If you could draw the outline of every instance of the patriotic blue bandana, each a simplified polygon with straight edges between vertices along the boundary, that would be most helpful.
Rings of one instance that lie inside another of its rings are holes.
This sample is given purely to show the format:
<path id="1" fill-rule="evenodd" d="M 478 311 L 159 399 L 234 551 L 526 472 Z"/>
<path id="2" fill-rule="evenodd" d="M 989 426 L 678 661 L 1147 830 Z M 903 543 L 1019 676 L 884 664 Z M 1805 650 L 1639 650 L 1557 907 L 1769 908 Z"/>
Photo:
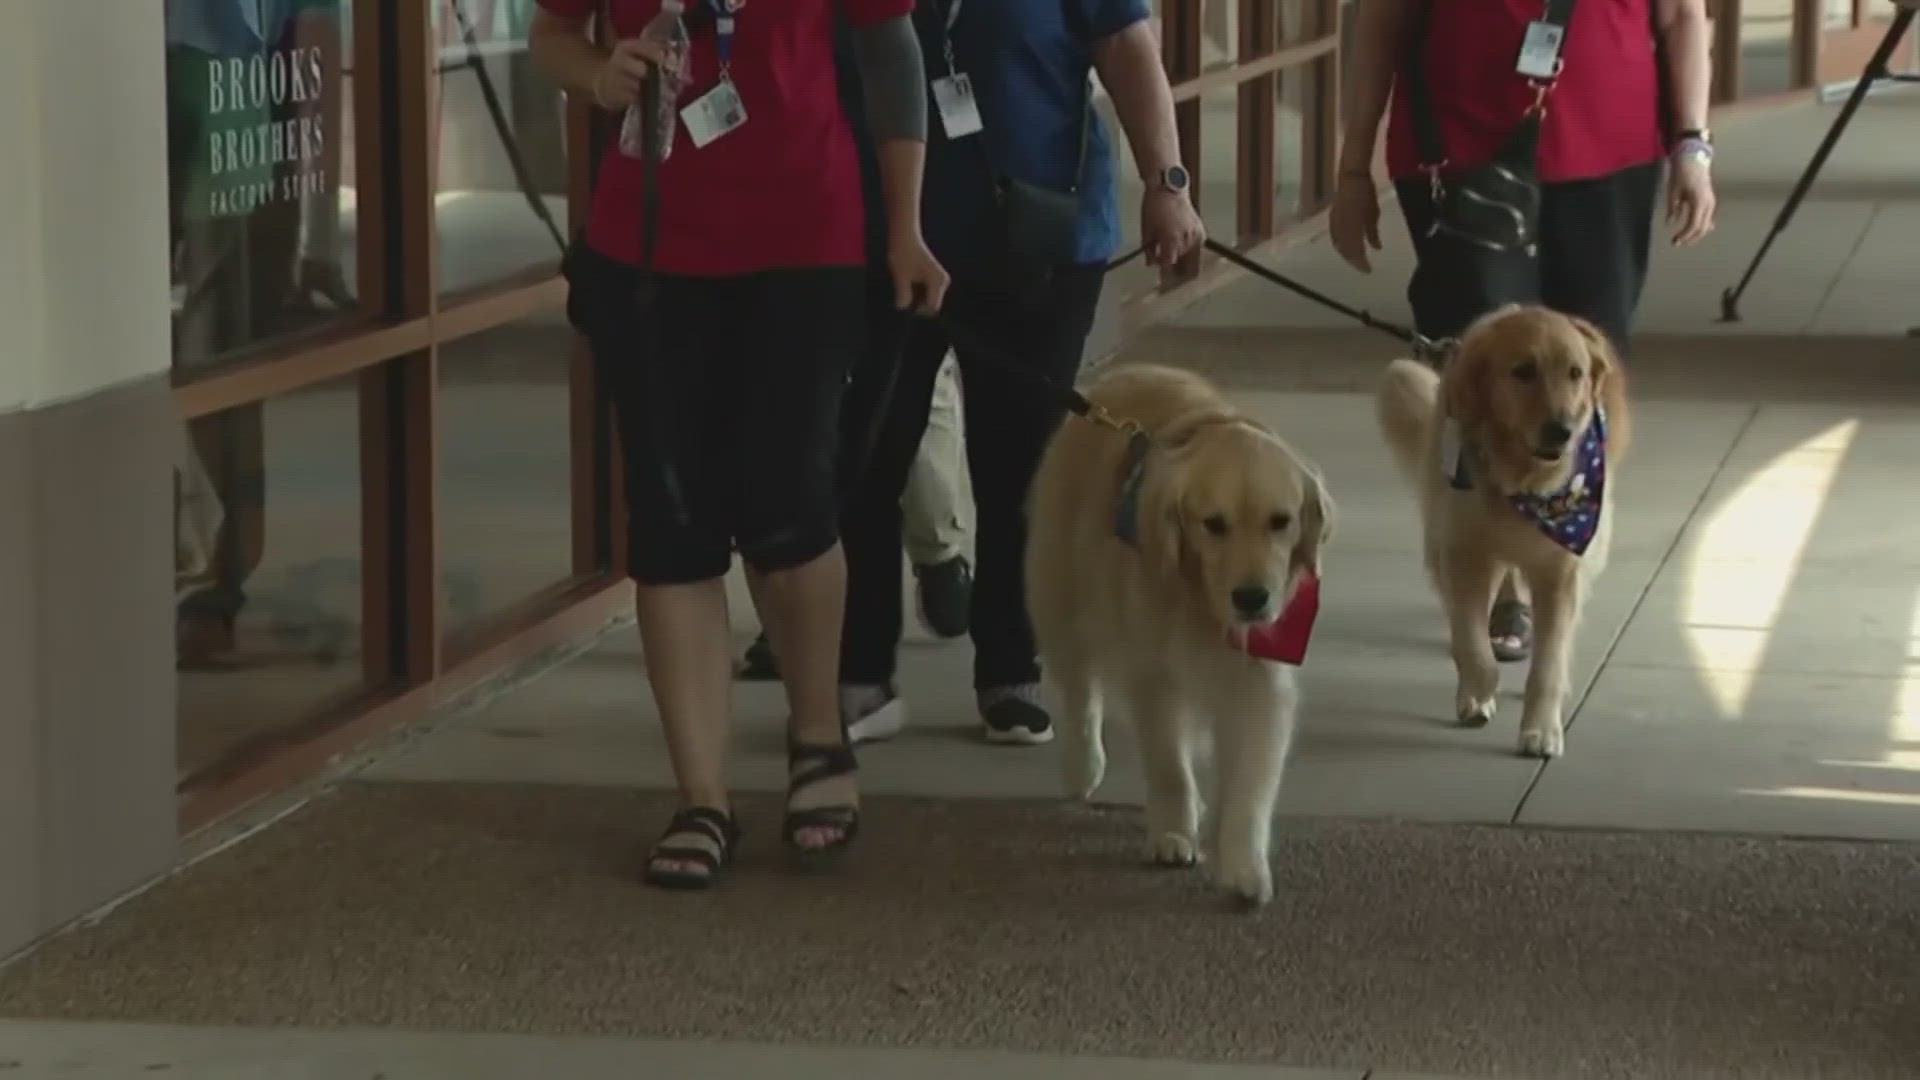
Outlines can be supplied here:
<path id="1" fill-rule="evenodd" d="M 1604 411 L 1596 409 L 1576 452 L 1574 467 L 1567 483 L 1557 491 L 1546 495 L 1524 493 L 1510 495 L 1509 500 L 1514 509 L 1554 542 L 1577 556 L 1584 555 L 1596 536 L 1601 516 L 1606 479 L 1606 423 Z M 1457 448 L 1450 448 L 1453 462 L 1449 475 L 1450 484 L 1458 491 L 1472 488 L 1466 465 L 1466 455 Z"/>

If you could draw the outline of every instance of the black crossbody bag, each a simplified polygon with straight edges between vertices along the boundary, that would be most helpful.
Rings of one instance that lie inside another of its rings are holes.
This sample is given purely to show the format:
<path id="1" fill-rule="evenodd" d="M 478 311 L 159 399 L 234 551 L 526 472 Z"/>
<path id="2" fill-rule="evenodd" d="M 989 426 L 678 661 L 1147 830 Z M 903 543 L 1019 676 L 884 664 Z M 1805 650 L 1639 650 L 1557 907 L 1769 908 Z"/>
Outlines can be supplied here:
<path id="1" fill-rule="evenodd" d="M 1427 1 L 1409 39 L 1403 66 L 1404 86 L 1408 95 L 1411 121 L 1422 170 L 1429 178 L 1434 212 L 1429 236 L 1447 236 L 1493 252 L 1532 253 L 1536 248 L 1541 197 L 1537 166 L 1541 132 L 1548 97 L 1558 78 L 1557 64 L 1552 77 L 1526 77 L 1535 89 L 1534 100 L 1489 162 L 1473 168 L 1451 170 L 1444 139 L 1425 74 L 1426 35 L 1433 15 L 1433 0 Z M 1565 41 L 1577 0 L 1547 0 L 1543 23 L 1560 31 L 1560 56 L 1564 57 Z"/>

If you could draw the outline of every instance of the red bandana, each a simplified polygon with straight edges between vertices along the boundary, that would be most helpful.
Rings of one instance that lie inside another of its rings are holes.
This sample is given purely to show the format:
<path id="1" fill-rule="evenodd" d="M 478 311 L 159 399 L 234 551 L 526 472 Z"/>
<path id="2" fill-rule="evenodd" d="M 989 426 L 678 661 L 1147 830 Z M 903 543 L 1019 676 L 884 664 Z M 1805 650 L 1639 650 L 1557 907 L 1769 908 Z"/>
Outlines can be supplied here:
<path id="1" fill-rule="evenodd" d="M 1291 598 L 1279 617 L 1274 622 L 1248 630 L 1243 646 L 1249 656 L 1297 667 L 1303 664 L 1319 609 L 1320 590 L 1317 576 L 1306 572 L 1301 576 Z"/>

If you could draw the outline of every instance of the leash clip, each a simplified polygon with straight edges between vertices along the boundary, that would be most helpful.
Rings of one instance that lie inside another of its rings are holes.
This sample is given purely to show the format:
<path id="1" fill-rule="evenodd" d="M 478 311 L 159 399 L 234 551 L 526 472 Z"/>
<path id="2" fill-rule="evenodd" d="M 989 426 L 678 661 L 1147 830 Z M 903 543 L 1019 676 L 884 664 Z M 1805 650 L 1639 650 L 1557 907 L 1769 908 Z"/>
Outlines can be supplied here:
<path id="1" fill-rule="evenodd" d="M 1098 403 L 1090 402 L 1086 414 L 1087 419 L 1096 424 L 1130 436 L 1144 433 L 1144 428 L 1136 421 L 1119 417 Z"/>
<path id="2" fill-rule="evenodd" d="M 1438 370 L 1458 349 L 1459 343 L 1458 338 L 1448 337 L 1435 340 L 1416 333 L 1410 337 L 1410 343 L 1414 357 Z"/>

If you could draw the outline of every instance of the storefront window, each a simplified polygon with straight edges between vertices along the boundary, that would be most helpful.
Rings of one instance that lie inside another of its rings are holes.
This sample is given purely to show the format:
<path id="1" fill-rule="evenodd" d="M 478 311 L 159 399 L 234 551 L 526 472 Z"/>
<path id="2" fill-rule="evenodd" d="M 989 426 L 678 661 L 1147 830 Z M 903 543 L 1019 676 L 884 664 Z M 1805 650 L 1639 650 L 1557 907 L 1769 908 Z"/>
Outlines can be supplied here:
<path id="1" fill-rule="evenodd" d="M 536 0 L 431 0 L 438 46 L 438 92 L 430 128 L 437 181 L 435 205 L 440 263 L 438 281 L 443 296 L 492 285 L 534 267 L 556 264 L 568 228 L 565 96 L 532 63 L 527 40 Z"/>
<path id="2" fill-rule="evenodd" d="M 362 527 L 358 380 L 352 376 L 310 386 L 284 396 L 195 419 L 188 428 L 176 477 L 176 642 L 179 677 L 178 754 L 183 779 L 195 776 L 236 752 L 346 698 L 362 687 Z"/>
<path id="3" fill-rule="evenodd" d="M 332 322 L 357 308 L 354 292 L 353 151 L 349 0 L 165 0 L 170 212 L 175 366 L 189 371 L 227 362 L 256 348 Z"/>
<path id="4" fill-rule="evenodd" d="M 445 622 L 457 650 L 517 605 L 573 576 L 572 461 L 574 439 L 569 363 L 578 339 L 559 312 L 545 312 L 440 346 L 437 393 L 440 421 L 438 490 Z"/>

